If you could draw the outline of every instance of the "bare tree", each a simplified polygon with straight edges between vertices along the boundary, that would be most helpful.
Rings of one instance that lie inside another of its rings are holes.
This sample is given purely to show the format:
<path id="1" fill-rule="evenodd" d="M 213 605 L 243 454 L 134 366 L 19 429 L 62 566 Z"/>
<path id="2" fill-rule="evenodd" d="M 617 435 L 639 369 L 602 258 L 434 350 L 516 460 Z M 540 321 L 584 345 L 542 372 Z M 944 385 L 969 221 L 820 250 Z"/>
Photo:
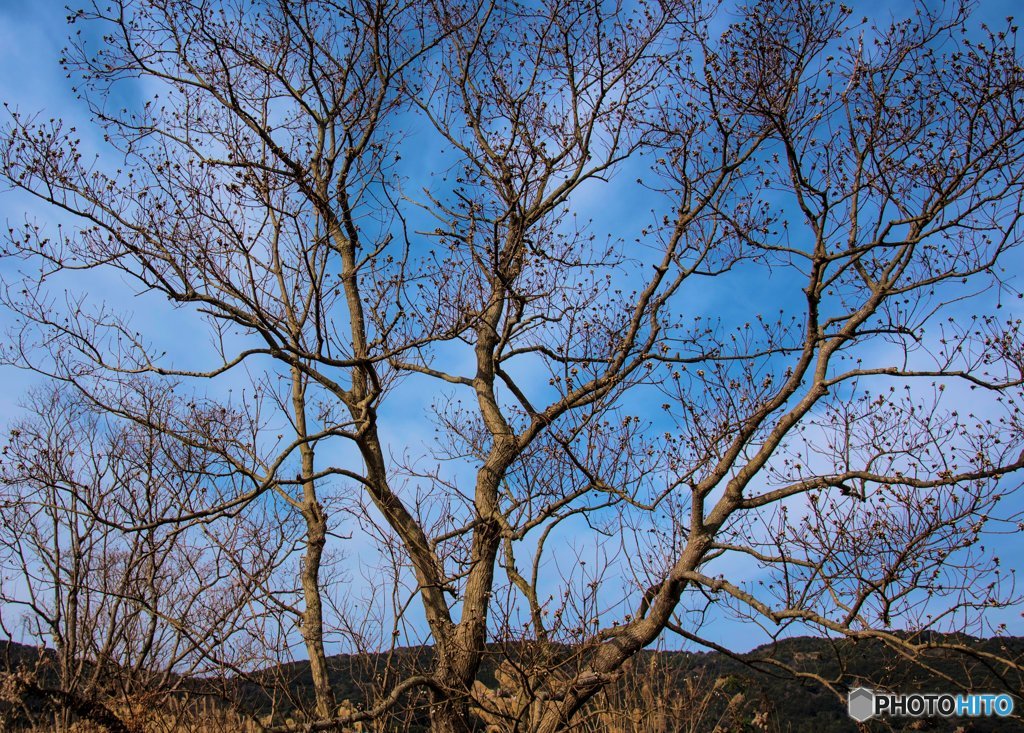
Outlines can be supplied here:
<path id="1" fill-rule="evenodd" d="M 463 731 L 495 699 L 517 699 L 518 725 L 545 732 L 566 727 L 638 651 L 670 632 L 704 643 L 698 618 L 735 611 L 780 633 L 798 623 L 834 635 L 881 639 L 913 657 L 931 642 L 899 630 L 989 630 L 989 613 L 1017 599 L 984 534 L 1017 529 L 1016 472 L 1024 466 L 1019 404 L 1024 368 L 1019 320 L 995 314 L 1016 291 L 1005 269 L 1018 261 L 1024 176 L 1024 79 L 1014 26 L 979 31 L 967 4 L 927 5 L 885 27 L 855 20 L 841 4 L 803 0 L 724 8 L 715 3 L 610 3 L 126 2 L 114 0 L 71 16 L 103 28 L 100 46 L 73 45 L 66 59 L 104 139 L 94 162 L 68 127 L 12 112 L 2 140 L 5 179 L 77 218 L 51 239 L 33 224 L 11 232 L 6 252 L 36 269 L 8 285 L 6 304 L 21 317 L 6 360 L 70 384 L 94 405 L 224 461 L 236 481 L 201 505 L 123 519 L 124 529 L 193 525 L 213 516 L 242 516 L 272 493 L 303 519 L 299 602 L 279 605 L 298 621 L 316 692 L 305 730 L 380 718 L 414 689 L 428 693 L 433 730 Z M 338 713 L 327 664 L 329 638 L 355 640 L 359 624 L 321 573 L 322 553 L 345 526 L 376 542 L 390 594 L 378 593 L 361 618 L 393 619 L 377 632 L 382 646 L 398 644 L 415 601 L 432 651 L 428 666 L 382 683 L 368 709 Z M 75 298 L 58 305 L 48 285 L 90 270 L 117 270 L 146 298 L 161 297 L 204 320 L 215 350 L 168 356 L 118 309 Z M 217 418 L 198 424 L 146 412 L 131 385 L 172 378 L 195 384 Z M 473 686 L 485 664 L 512 664 L 495 691 Z M 587 202 L 644 201 L 616 222 Z M 1015 685 L 1021 664 L 993 655 L 983 660 Z M 147 101 L 120 111 L 113 90 L 130 87 Z M 434 396 L 424 430 L 410 431 L 425 393 Z M 759 582 L 744 582 L 742 565 L 756 566 Z"/>
<path id="2" fill-rule="evenodd" d="M 43 700 L 57 730 L 65 730 L 80 717 L 114 730 L 156 730 L 175 721 L 167 716 L 169 700 L 187 699 L 194 688 L 189 678 L 218 672 L 231 657 L 232 642 L 242 634 L 253 612 L 251 586 L 239 582 L 228 555 L 232 546 L 247 555 L 248 580 L 267 576 L 286 553 L 258 555 L 259 542 L 229 543 L 215 524 L 191 533 L 166 524 L 130 533 L 118 528 L 204 505 L 211 478 L 221 472 L 214 453 L 193 449 L 132 422 L 117 421 L 62 391 L 36 393 L 28 407 L 33 414 L 12 428 L 0 466 L 0 560 L 5 627 L 53 650 L 52 659 L 44 654 L 36 668 L 10 678 L 23 695 Z"/>

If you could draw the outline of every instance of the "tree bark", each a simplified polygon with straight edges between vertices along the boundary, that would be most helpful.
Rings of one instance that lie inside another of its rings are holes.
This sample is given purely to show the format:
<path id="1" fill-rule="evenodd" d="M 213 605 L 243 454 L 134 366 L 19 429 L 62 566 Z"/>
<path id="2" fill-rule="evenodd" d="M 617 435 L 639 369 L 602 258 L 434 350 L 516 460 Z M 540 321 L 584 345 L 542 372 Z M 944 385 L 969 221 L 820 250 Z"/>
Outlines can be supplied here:
<path id="1" fill-rule="evenodd" d="M 301 619 L 301 631 L 309 659 L 315 697 L 315 710 L 317 718 L 323 720 L 332 717 L 335 713 L 337 706 L 328 671 L 323 633 L 323 616 L 320 577 L 320 567 L 327 536 L 327 518 L 317 498 L 314 476 L 314 447 L 307 442 L 300 445 L 302 492 L 301 512 L 306 524 L 306 550 L 300 566 L 300 580 L 302 587 L 304 606 Z M 306 420 L 305 389 L 301 373 L 293 365 L 292 370 L 292 394 L 296 431 L 301 440 L 309 435 Z"/>

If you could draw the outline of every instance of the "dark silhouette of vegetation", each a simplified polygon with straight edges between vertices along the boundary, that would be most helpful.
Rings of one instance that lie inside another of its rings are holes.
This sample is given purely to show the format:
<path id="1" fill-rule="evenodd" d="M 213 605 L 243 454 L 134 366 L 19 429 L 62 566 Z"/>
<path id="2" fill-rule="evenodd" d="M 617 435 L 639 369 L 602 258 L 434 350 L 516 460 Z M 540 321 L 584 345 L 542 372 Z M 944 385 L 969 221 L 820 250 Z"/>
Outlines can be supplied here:
<path id="1" fill-rule="evenodd" d="M 939 675 L 929 673 L 881 642 L 797 637 L 762 646 L 743 654 L 646 650 L 637 655 L 619 681 L 596 699 L 579 724 L 584 731 L 692 731 L 778 731 L 792 733 L 844 733 L 860 730 L 848 716 L 843 695 L 847 689 L 864 684 L 882 690 L 935 692 L 950 689 L 950 680 L 976 692 L 1013 691 L 1019 704 L 1023 683 L 1018 673 L 1012 677 L 979 661 L 938 649 L 929 660 Z M 397 649 L 387 654 L 337 655 L 327 659 L 332 692 L 355 712 L 372 706 L 384 673 L 398 680 L 429 671 L 434 660 L 430 647 Z M 298 662 L 258 673 L 250 680 L 235 680 L 225 694 L 238 708 L 270 725 L 284 723 L 297 709 L 276 709 L 265 687 L 286 680 L 292 700 L 315 700 L 315 687 L 308 662 Z M 1018 719 L 956 717 L 948 719 L 916 720 L 912 718 L 871 721 L 867 731 L 916 730 L 981 733 L 1024 730 Z M 38 669 L 40 689 L 56 679 L 49 669 L 55 656 L 29 647 L 8 643 L 3 648 L 4 670 Z M 411 693 L 390 714 L 388 730 L 429 731 L 429 697 Z M 1024 637 L 1007 637 L 999 639 L 955 639 L 982 653 L 1024 658 Z M 480 674 L 480 683 L 488 689 L 498 688 L 499 665 L 522 662 L 524 654 L 508 648 L 490 650 Z M 29 699 L 33 714 L 19 713 L 8 703 L 1 713 L 9 731 L 29 730 L 50 703 L 44 694 Z M 791 674 L 787 669 L 796 669 L 830 683 Z M 205 687 L 201 679 L 192 682 L 197 693 Z M 565 648 L 560 656 L 570 658 L 571 650 Z M 951 641 L 938 635 L 933 642 Z M 476 721 L 482 731 L 487 723 Z"/>

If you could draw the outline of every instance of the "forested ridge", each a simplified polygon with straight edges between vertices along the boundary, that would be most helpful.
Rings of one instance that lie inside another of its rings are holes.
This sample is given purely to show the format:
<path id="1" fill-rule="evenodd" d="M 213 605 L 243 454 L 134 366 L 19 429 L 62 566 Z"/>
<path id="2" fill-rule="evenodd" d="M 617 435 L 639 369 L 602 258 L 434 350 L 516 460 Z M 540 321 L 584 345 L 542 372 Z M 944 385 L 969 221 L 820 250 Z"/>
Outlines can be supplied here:
<path id="1" fill-rule="evenodd" d="M 977 660 L 937 652 L 926 661 L 938 674 L 930 674 L 876 640 L 833 640 L 811 637 L 795 637 L 760 646 L 746 653 L 732 656 L 715 651 L 705 652 L 647 650 L 640 654 L 612 691 L 595 705 L 595 721 L 609 721 L 609 714 L 623 718 L 607 725 L 610 730 L 780 731 L 794 733 L 825 733 L 858 730 L 846 713 L 845 702 L 822 683 L 827 681 L 843 692 L 865 680 L 877 680 L 873 687 L 899 692 L 955 692 L 957 686 L 939 677 L 943 675 L 975 692 L 1014 692 L 1019 714 L 1024 686 L 1019 674 L 1007 676 Z M 248 680 L 235 678 L 226 689 L 197 678 L 186 686 L 198 700 L 213 694 L 219 707 L 240 709 L 270 724 L 282 724 L 296 714 L 296 706 L 267 698 L 260 683 L 272 679 L 288 681 L 290 700 L 301 705 L 315 697 L 309 663 L 302 661 L 259 670 Z M 333 690 L 343 706 L 357 711 L 368 706 L 367 691 L 379 685 L 382 673 L 398 679 L 427 669 L 434 659 L 430 646 L 403 648 L 389 654 L 337 654 L 328 659 Z M 955 717 L 870 721 L 867 731 L 908 730 L 981 732 L 1024 731 L 1019 719 Z M 46 689 L 53 652 L 7 641 L 0 643 L 0 668 L 7 673 L 31 670 L 40 687 Z M 936 634 L 934 640 L 964 644 L 979 652 L 1020 659 L 1024 653 L 1024 636 L 984 639 Z M 492 660 L 517 660 L 528 668 L 534 649 L 492 645 L 491 663 L 484 666 L 478 683 L 492 689 L 503 673 Z M 31 713 L 43 713 L 47 701 L 37 695 L 29 711 L 0 700 L 0 720 L 9 731 L 32 731 Z M 406 730 L 428 730 L 428 702 L 423 697 L 406 696 L 404 704 Z M 798 666 L 805 675 L 817 675 L 822 681 L 792 675 L 784 668 Z"/>

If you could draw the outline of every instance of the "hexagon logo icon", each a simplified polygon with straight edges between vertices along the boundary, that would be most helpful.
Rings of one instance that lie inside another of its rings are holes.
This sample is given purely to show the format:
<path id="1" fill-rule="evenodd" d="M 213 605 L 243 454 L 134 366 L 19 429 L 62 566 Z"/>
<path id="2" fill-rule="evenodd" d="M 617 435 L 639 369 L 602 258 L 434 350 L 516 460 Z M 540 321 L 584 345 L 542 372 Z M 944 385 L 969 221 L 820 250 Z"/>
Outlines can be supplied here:
<path id="1" fill-rule="evenodd" d="M 848 713 L 851 718 L 858 722 L 863 722 L 874 716 L 874 692 L 868 688 L 858 687 L 851 690 L 848 695 Z"/>

